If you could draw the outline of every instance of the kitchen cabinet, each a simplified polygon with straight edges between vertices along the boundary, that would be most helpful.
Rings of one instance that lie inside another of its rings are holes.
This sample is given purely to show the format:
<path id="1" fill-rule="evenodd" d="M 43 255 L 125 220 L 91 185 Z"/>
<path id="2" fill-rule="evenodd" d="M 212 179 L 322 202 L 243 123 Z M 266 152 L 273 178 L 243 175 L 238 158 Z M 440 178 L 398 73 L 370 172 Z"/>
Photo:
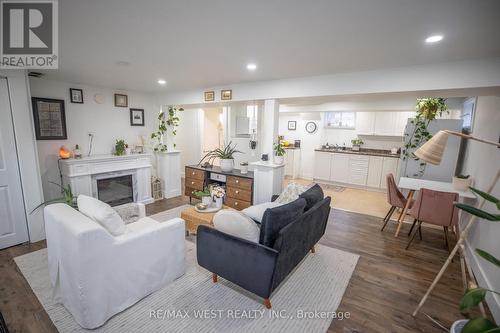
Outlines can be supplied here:
<path id="1" fill-rule="evenodd" d="M 387 157 L 383 157 L 382 171 L 380 184 L 380 188 L 385 189 L 387 188 L 387 184 L 386 179 L 387 174 L 392 173 L 396 179 L 398 170 L 399 159 L 395 158 Z"/>
<path id="2" fill-rule="evenodd" d="M 349 183 L 362 186 L 366 185 L 368 172 L 369 162 L 369 157 L 360 155 L 349 155 Z"/>
<path id="3" fill-rule="evenodd" d="M 299 177 L 300 169 L 300 163 L 301 153 L 300 149 L 295 149 L 289 148 L 291 149 L 285 149 L 286 152 L 285 157 L 285 175 L 290 176 L 294 179 Z"/>
<path id="4" fill-rule="evenodd" d="M 375 113 L 373 112 L 357 112 L 356 115 L 356 133 L 359 135 L 373 135 L 374 131 Z"/>
<path id="5" fill-rule="evenodd" d="M 366 185 L 370 187 L 376 188 L 380 187 L 382 171 L 383 167 L 383 157 L 377 156 L 370 156 L 369 159 L 369 165 Z"/>
<path id="6" fill-rule="evenodd" d="M 331 161 L 331 168 L 329 180 L 339 182 L 348 183 L 349 177 L 349 159 L 350 155 L 346 154 L 338 153 L 334 153 Z"/>
<path id="7" fill-rule="evenodd" d="M 330 180 L 330 174 L 332 155 L 336 155 L 329 152 L 320 152 L 316 151 L 315 154 L 314 178 L 314 179 L 323 180 Z"/>
<path id="8" fill-rule="evenodd" d="M 382 111 L 380 112 L 358 112 L 356 116 L 356 132 L 358 135 L 393 136 L 403 136 L 406 124 L 407 124 L 407 119 L 415 116 L 415 112 L 396 112 Z"/>

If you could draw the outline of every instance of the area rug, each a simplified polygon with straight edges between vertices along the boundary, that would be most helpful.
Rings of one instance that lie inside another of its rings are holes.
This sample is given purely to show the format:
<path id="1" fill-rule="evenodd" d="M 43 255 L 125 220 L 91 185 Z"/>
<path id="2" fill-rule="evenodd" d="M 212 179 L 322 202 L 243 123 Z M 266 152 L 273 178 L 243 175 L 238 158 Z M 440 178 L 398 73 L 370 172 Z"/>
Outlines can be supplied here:
<path id="1" fill-rule="evenodd" d="M 186 273 L 175 281 L 140 301 L 128 309 L 114 316 L 94 332 L 260 332 L 326 332 L 332 320 L 339 320 L 345 315 L 336 312 L 360 256 L 321 245 L 316 246 L 316 253 L 307 256 L 271 296 L 272 310 L 267 310 L 262 304 L 262 299 L 221 278 L 218 283 L 213 283 L 210 272 L 200 267 L 196 261 L 196 247 L 194 242 L 187 240 Z M 43 249 L 15 258 L 16 263 L 59 332 L 85 332 L 61 304 L 56 304 L 53 300 L 47 264 L 47 250 Z"/>

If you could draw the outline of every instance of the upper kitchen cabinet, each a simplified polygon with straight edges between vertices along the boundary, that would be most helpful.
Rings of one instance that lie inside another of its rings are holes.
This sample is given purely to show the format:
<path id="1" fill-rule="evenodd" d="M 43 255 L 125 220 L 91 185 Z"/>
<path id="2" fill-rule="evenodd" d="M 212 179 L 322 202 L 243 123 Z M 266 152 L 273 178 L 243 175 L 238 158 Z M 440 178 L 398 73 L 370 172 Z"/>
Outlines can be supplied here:
<path id="1" fill-rule="evenodd" d="M 405 127 L 408 119 L 414 116 L 414 112 L 387 112 L 358 112 L 356 116 L 356 131 L 358 135 L 390 136 L 403 136 Z"/>

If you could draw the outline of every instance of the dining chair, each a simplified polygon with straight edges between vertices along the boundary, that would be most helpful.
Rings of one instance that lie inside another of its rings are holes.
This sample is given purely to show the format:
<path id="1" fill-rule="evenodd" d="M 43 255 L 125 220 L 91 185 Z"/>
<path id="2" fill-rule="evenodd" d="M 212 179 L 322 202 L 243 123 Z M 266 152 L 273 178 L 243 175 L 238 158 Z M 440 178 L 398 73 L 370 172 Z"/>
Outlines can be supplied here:
<path id="1" fill-rule="evenodd" d="M 388 212 L 384 219 L 383 218 L 384 223 L 381 229 L 383 231 L 397 207 L 398 208 L 402 209 L 400 214 L 398 220 L 400 219 L 403 213 L 403 209 L 406 205 L 407 201 L 406 197 L 401 192 L 398 188 L 395 181 L 393 174 L 389 173 L 386 177 L 387 185 L 387 200 L 391 207 Z M 412 204 L 410 201 L 410 208 Z"/>
<path id="2" fill-rule="evenodd" d="M 418 196 L 409 212 L 412 217 L 414 217 L 414 221 L 409 233 L 409 237 L 418 222 L 417 228 L 411 237 L 406 247 L 407 250 L 418 232 L 422 239 L 421 230 L 421 226 L 423 222 L 440 226 L 442 226 L 445 234 L 445 244 L 450 252 L 450 245 L 448 235 L 448 228 L 456 226 L 458 222 L 458 209 L 453 205 L 459 198 L 458 193 L 436 191 L 428 189 L 422 188 L 419 192 Z"/>

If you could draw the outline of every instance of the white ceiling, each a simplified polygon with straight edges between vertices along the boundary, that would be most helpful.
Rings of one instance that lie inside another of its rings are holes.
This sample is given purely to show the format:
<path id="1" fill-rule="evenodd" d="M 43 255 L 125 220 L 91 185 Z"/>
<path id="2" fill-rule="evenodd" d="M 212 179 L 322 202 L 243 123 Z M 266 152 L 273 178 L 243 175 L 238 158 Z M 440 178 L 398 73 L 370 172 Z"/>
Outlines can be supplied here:
<path id="1" fill-rule="evenodd" d="M 478 58 L 500 57 L 500 1 L 496 0 L 288 0 L 275 1 L 221 0 L 186 0 L 180 1 L 158 0 L 59 0 L 60 70 L 45 72 L 47 78 L 85 84 L 105 86 L 120 89 L 156 92 L 198 88 L 235 83 L 424 64 Z M 425 45 L 424 40 L 427 36 L 436 33 L 444 34 L 444 41 L 434 45 Z M 245 67 L 248 62 L 254 62 L 259 66 L 255 72 L 248 72 Z M 167 86 L 158 86 L 157 81 L 160 77 L 168 81 Z M 118 66 L 116 61 L 128 61 L 130 66 Z"/>

